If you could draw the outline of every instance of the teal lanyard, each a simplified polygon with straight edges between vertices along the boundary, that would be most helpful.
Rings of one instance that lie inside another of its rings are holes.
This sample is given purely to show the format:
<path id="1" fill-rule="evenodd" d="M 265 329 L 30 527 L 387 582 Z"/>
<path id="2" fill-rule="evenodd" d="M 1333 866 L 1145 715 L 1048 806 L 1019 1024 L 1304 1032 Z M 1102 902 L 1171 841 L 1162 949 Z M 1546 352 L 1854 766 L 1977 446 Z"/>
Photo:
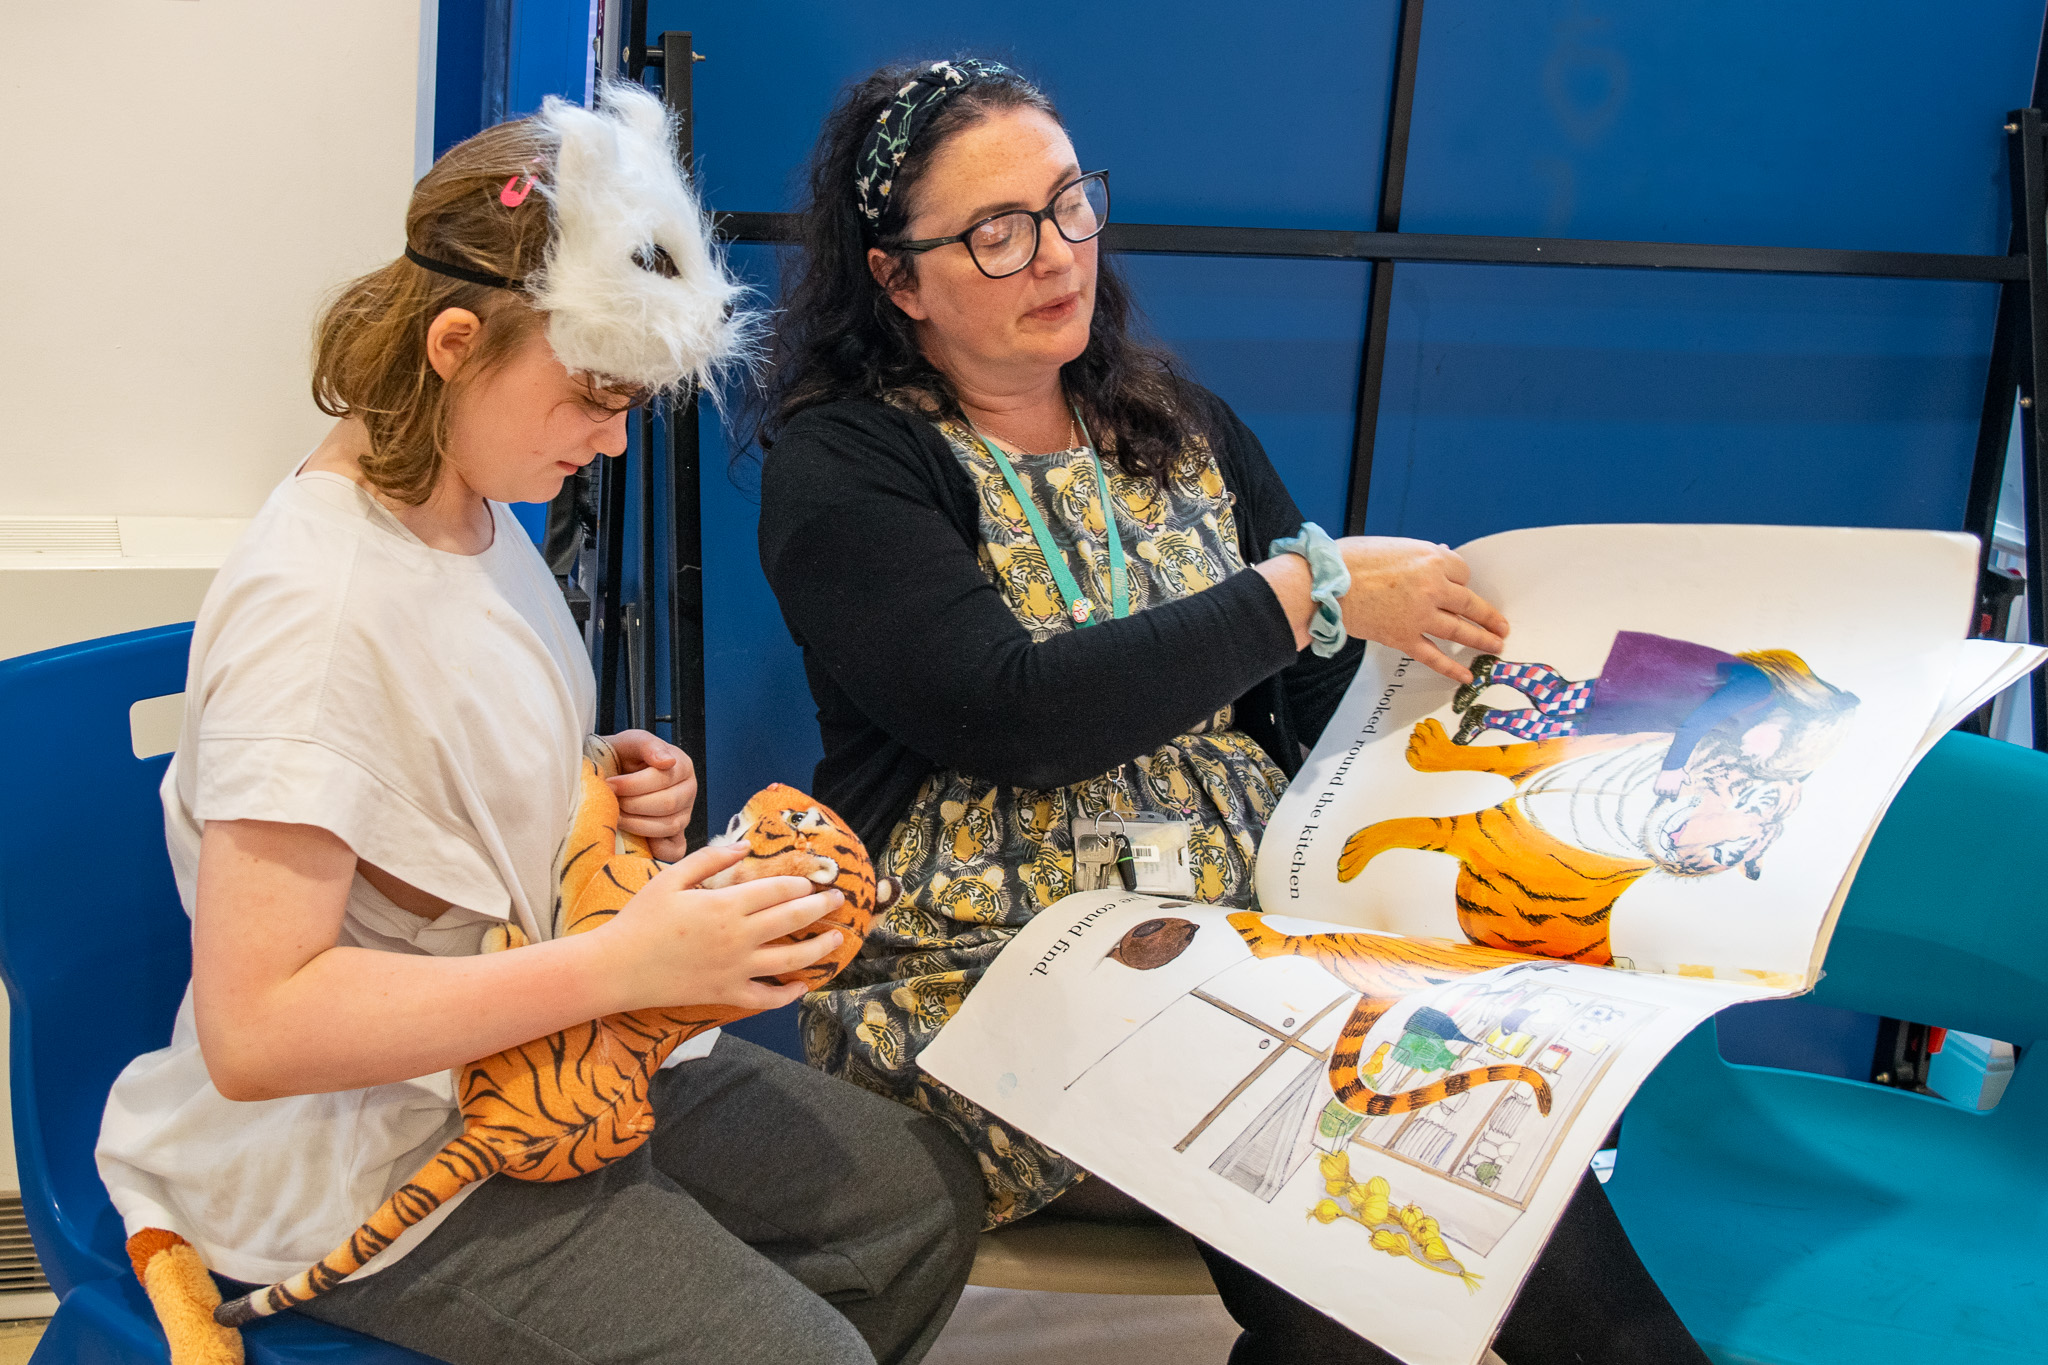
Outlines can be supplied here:
<path id="1" fill-rule="evenodd" d="M 984 451 L 993 459 L 1022 509 L 1068 609 L 1069 617 L 1077 628 L 1084 628 L 1099 621 L 1095 603 L 1081 591 L 1058 544 L 1054 541 L 1030 493 L 1004 452 L 969 422 Z M 1096 488 L 1104 519 L 1110 566 L 1113 617 L 1120 619 L 1129 615 L 1129 598 L 1124 554 L 1111 505 L 1111 497 L 1091 434 L 1076 408 L 1072 409 L 1075 421 L 1084 438 L 1094 470 Z"/>

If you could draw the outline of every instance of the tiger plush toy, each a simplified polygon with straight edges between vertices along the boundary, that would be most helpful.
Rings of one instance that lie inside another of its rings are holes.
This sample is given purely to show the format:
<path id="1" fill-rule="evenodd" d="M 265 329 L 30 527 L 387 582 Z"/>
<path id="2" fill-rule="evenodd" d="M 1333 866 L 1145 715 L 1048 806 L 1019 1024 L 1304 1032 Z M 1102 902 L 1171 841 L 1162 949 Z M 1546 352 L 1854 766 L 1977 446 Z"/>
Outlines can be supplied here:
<path id="1" fill-rule="evenodd" d="M 366 1220 L 346 1244 L 298 1276 L 215 1308 L 219 1301 L 194 1249 L 173 1233 L 147 1228 L 129 1240 L 129 1253 L 171 1339 L 173 1365 L 213 1365 L 241 1360 L 239 1325 L 305 1302 L 340 1283 L 467 1185 L 497 1174 L 528 1181 L 562 1181 L 593 1171 L 638 1150 L 655 1130 L 650 1091 L 653 1076 L 679 1044 L 756 1011 L 721 1005 L 648 1009 L 606 1016 L 473 1062 L 460 1070 L 457 1091 L 465 1128 Z M 894 899 L 894 883 L 878 885 L 861 841 L 837 815 L 802 792 L 776 783 L 752 797 L 715 844 L 746 843 L 749 856 L 701 884 L 710 889 L 771 876 L 795 875 L 844 893 L 840 906 L 785 942 L 840 929 L 842 943 L 819 962 L 780 980 L 804 979 L 813 990 L 830 979 L 859 951 L 875 913 Z M 611 746 L 594 738 L 587 743 L 578 809 L 558 863 L 555 935 L 587 932 L 615 916 L 661 869 L 642 838 L 618 829 L 618 800 L 604 779 L 618 772 Z M 509 924 L 492 930 L 484 951 L 523 947 L 525 936 Z"/>

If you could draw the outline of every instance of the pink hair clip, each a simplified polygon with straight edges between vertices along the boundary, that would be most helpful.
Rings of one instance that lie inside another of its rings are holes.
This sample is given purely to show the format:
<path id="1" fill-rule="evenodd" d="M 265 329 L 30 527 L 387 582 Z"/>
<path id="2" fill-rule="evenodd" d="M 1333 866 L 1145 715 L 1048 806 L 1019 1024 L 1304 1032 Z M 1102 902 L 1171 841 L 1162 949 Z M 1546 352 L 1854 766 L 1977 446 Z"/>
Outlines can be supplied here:
<path id="1" fill-rule="evenodd" d="M 499 197 L 501 204 L 509 208 L 515 208 L 523 204 L 534 186 L 535 180 L 531 173 L 510 177 L 500 192 Z"/>

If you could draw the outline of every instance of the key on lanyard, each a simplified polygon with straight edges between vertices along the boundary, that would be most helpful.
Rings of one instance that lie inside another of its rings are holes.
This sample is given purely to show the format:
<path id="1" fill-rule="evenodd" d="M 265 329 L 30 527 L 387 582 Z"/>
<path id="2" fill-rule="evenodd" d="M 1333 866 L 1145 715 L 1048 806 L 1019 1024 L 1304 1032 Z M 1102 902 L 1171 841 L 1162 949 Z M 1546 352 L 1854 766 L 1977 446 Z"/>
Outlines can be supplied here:
<path id="1" fill-rule="evenodd" d="M 1128 892 L 1137 888 L 1137 869 L 1132 847 L 1126 835 L 1119 831 L 1111 834 L 1085 833 L 1076 838 L 1074 855 L 1076 891 L 1107 889 L 1112 885 L 1112 880 Z"/>
<path id="2" fill-rule="evenodd" d="M 1102 889 L 1108 886 L 1112 868 L 1116 864 L 1117 853 L 1111 836 L 1095 834 L 1082 834 L 1075 840 L 1075 891 L 1088 891 Z"/>

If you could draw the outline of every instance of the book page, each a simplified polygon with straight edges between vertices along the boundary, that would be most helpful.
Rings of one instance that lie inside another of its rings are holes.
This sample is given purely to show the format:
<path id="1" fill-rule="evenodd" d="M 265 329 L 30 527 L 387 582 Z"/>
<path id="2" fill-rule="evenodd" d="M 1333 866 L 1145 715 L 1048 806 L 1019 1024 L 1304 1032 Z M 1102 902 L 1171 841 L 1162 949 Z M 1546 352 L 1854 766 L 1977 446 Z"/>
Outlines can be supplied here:
<path id="1" fill-rule="evenodd" d="M 2028 644 L 1970 638 L 1960 646 L 1956 665 L 1934 719 L 1923 739 L 1919 753 L 1923 756 L 1949 730 L 2048 659 L 2048 648 Z"/>
<path id="2" fill-rule="evenodd" d="M 1975 540 L 1950 533 L 1739 526 L 1585 526 L 1509 532 L 1463 546 L 1475 590 L 1499 606 L 1513 625 L 1502 663 L 1476 697 L 1396 652 L 1373 645 L 1351 689 L 1269 824 L 1255 875 L 1263 908 L 1393 932 L 1512 946 L 1564 959 L 1796 989 L 1806 984 L 1848 868 L 1928 734 L 1956 673 L 1976 579 Z"/>
<path id="3" fill-rule="evenodd" d="M 1026 925 L 919 1060 L 924 1069 L 1016 1129 L 1030 1134 L 1413 1365 L 1471 1365 L 1479 1359 L 1600 1142 L 1642 1081 L 1671 1047 L 1712 1012 L 1768 989 L 1572 965 L 1119 892 L 1070 896 Z"/>
<path id="4" fill-rule="evenodd" d="M 1935 716 L 1914 752 L 1911 763 L 1916 764 L 1960 721 L 2009 686 L 2048 661 L 2048 649 L 2033 645 L 1974 639 L 1964 641 L 1958 651 L 1955 666 Z M 1850 893 L 1855 878 L 1888 808 L 1910 775 L 1910 767 L 1898 775 L 1881 808 L 1853 856 L 1813 946 L 1806 977 L 1809 984 L 1819 981 L 1827 944 Z"/>

